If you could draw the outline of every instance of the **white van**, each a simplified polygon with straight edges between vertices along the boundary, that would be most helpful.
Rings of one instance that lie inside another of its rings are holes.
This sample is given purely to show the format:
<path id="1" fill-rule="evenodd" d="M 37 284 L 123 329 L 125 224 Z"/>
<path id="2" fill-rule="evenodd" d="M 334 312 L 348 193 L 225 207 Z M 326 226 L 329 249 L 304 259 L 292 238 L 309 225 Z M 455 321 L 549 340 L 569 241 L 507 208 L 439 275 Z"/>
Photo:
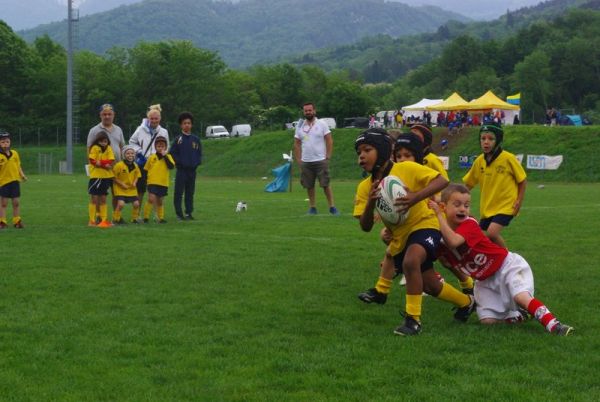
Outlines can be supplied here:
<path id="1" fill-rule="evenodd" d="M 208 126 L 206 129 L 206 138 L 225 138 L 231 136 L 225 127 L 220 125 L 215 125 L 217 126 Z"/>
<path id="2" fill-rule="evenodd" d="M 319 120 L 321 120 L 325 122 L 330 130 L 333 129 L 337 128 L 336 120 L 334 118 L 330 117 L 325 117 L 323 118 L 319 118 Z"/>
<path id="3" fill-rule="evenodd" d="M 231 137 L 246 137 L 251 135 L 251 126 L 248 124 L 237 124 L 239 125 L 234 125 L 231 130 Z"/>

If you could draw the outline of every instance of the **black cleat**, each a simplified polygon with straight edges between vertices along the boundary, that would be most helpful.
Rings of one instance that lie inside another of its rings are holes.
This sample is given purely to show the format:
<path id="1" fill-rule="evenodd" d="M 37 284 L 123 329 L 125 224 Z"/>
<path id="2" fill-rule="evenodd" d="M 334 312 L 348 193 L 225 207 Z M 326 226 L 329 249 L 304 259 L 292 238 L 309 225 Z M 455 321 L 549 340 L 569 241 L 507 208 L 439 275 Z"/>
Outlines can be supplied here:
<path id="1" fill-rule="evenodd" d="M 186 214 L 185 216 L 185 220 L 195 220 L 195 218 L 190 214 Z"/>
<path id="2" fill-rule="evenodd" d="M 410 315 L 405 315 L 405 319 L 403 325 L 399 326 L 394 330 L 394 334 L 404 336 L 411 336 L 420 334 L 421 330 L 421 324 Z"/>
<path id="3" fill-rule="evenodd" d="M 561 323 L 557 323 L 552 330 L 552 333 L 558 336 L 567 336 L 571 334 L 574 329 L 573 327 Z"/>
<path id="4" fill-rule="evenodd" d="M 467 322 L 471 314 L 475 311 L 476 305 L 475 300 L 473 296 L 469 296 L 470 300 L 470 302 L 467 306 L 459 308 L 456 308 L 456 310 L 454 314 L 454 318 L 458 321 L 463 322 Z"/>
<path id="5" fill-rule="evenodd" d="M 387 300 L 387 294 L 384 294 L 377 291 L 376 288 L 372 288 L 358 294 L 358 298 L 362 301 L 366 303 L 371 304 L 369 303 L 385 304 Z"/>

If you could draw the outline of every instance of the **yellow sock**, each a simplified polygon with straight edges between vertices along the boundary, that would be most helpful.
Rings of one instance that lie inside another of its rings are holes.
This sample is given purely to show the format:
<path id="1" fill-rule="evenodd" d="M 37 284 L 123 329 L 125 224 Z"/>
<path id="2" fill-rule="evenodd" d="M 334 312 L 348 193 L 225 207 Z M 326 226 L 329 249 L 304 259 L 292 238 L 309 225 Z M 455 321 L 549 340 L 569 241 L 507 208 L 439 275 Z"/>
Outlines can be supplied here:
<path id="1" fill-rule="evenodd" d="M 119 221 L 121 218 L 121 211 L 117 210 L 115 210 L 113 211 L 112 220 L 115 222 Z"/>
<path id="2" fill-rule="evenodd" d="M 416 295 L 406 294 L 406 313 L 411 316 L 417 321 L 420 322 L 422 305 L 422 294 Z"/>
<path id="3" fill-rule="evenodd" d="M 105 204 L 103 204 L 99 206 L 99 214 L 102 221 L 106 221 L 107 219 L 107 212 L 108 214 L 107 205 Z"/>
<path id="4" fill-rule="evenodd" d="M 468 296 L 446 282 L 442 283 L 442 289 L 436 297 L 441 300 L 451 303 L 459 307 L 464 307 L 470 304 L 471 300 Z"/>
<path id="5" fill-rule="evenodd" d="M 153 208 L 153 206 L 151 203 L 147 202 L 146 203 L 144 206 L 144 210 L 143 215 L 144 219 L 149 219 Z"/>
<path id="6" fill-rule="evenodd" d="M 139 206 L 137 207 L 133 207 L 132 214 L 132 220 L 137 220 L 139 217 L 139 213 L 140 209 Z"/>
<path id="7" fill-rule="evenodd" d="M 379 277 L 375 287 L 378 292 L 384 294 L 389 294 L 391 290 L 392 282 L 393 281 L 382 277 Z"/>
<path id="8" fill-rule="evenodd" d="M 19 216 L 13 216 L 12 221 L 13 225 L 18 223 L 21 219 L 21 217 Z"/>
<path id="9" fill-rule="evenodd" d="M 89 221 L 95 223 L 96 217 L 96 205 L 92 203 L 88 204 L 89 217 Z"/>
<path id="10" fill-rule="evenodd" d="M 164 218 L 164 206 L 158 206 L 157 209 L 157 213 L 159 220 L 163 220 Z"/>
<path id="11" fill-rule="evenodd" d="M 474 280 L 469 276 L 465 282 L 459 281 L 459 286 L 460 284 L 461 289 L 473 289 L 474 285 Z"/>

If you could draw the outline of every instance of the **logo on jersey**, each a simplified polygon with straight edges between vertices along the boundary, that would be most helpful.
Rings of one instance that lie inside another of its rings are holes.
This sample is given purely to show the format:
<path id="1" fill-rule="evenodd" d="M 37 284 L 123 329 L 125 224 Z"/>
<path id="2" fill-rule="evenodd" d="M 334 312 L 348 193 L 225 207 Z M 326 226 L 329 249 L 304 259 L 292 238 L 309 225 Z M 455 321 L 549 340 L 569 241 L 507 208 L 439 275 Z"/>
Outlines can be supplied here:
<path id="1" fill-rule="evenodd" d="M 482 253 L 477 253 L 472 259 L 472 261 L 465 262 L 460 268 L 465 274 L 470 275 L 481 270 L 488 262 L 488 259 L 486 255 Z"/>

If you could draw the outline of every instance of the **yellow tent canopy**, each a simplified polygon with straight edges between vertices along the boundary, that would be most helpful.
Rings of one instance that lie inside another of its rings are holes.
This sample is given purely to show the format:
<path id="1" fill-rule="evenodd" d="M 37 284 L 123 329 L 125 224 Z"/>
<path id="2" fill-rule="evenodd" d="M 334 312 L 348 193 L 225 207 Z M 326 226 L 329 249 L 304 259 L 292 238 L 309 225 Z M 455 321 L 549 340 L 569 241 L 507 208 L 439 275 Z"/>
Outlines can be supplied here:
<path id="1" fill-rule="evenodd" d="M 438 111 L 463 110 L 464 110 L 468 103 L 455 91 L 453 94 L 442 102 L 431 106 L 426 107 L 427 110 Z"/>
<path id="2" fill-rule="evenodd" d="M 461 108 L 461 110 L 486 110 L 491 109 L 514 110 L 520 110 L 520 106 L 510 104 L 504 101 L 499 98 L 490 90 L 480 97 L 469 102 L 465 107 Z"/>

